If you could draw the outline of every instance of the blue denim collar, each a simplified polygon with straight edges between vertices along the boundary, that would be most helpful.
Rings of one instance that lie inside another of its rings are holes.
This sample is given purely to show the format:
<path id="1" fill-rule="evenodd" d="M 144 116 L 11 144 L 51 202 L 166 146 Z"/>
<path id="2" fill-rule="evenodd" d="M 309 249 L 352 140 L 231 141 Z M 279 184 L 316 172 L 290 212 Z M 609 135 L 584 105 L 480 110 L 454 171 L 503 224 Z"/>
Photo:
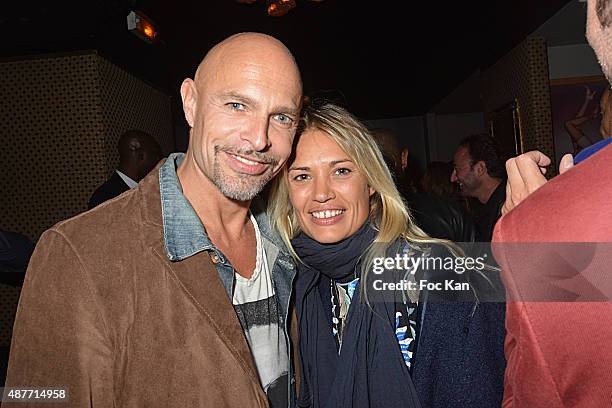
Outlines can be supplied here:
<path id="1" fill-rule="evenodd" d="M 164 238 L 166 253 L 170 261 L 180 261 L 202 251 L 216 250 L 207 234 L 205 229 L 195 211 L 183 193 L 176 171 L 185 156 L 185 153 L 172 153 L 159 170 L 160 190 Z M 251 206 L 251 210 L 258 224 L 261 236 L 267 240 L 283 254 L 288 257 L 289 253 L 278 235 L 273 232 L 262 200 L 256 199 Z"/>
<path id="2" fill-rule="evenodd" d="M 192 206 L 184 195 L 176 170 L 186 155 L 183 153 L 172 153 L 160 168 L 159 172 L 162 215 L 166 254 L 171 261 L 180 261 L 199 252 L 214 249 L 208 237 L 204 227 Z"/>

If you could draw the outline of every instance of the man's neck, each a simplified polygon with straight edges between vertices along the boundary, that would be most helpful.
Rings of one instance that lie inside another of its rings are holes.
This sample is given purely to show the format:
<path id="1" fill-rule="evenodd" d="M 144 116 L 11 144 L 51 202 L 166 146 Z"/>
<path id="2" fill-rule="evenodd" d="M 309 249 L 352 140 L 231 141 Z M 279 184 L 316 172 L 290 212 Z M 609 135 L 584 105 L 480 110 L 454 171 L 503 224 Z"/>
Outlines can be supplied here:
<path id="1" fill-rule="evenodd" d="M 480 203 L 485 204 L 488 202 L 493 193 L 501 183 L 500 179 L 488 177 L 483 180 L 480 191 L 476 197 Z"/>
<path id="2" fill-rule="evenodd" d="M 248 213 L 251 201 L 239 201 L 230 199 L 223 195 L 219 189 L 197 167 L 193 159 L 188 154 L 176 171 L 185 196 L 192 206 L 207 231 L 208 235 L 216 237 L 228 242 L 232 242 L 243 237 L 250 221 Z"/>

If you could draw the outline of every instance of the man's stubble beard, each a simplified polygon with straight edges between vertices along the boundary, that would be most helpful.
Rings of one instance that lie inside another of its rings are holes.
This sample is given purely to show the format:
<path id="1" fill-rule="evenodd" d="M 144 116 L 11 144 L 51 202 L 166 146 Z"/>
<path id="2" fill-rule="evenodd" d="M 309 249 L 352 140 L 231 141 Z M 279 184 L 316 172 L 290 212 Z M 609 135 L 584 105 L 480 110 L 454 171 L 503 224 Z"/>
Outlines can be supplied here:
<path id="1" fill-rule="evenodd" d="M 215 146 L 215 150 L 213 166 L 213 175 L 209 178 L 214 185 L 219 189 L 224 196 L 233 200 L 242 201 L 249 201 L 255 198 L 274 177 L 273 169 L 278 165 L 278 160 L 274 157 L 256 152 L 250 151 L 236 151 L 230 148 L 222 146 Z M 226 152 L 239 153 L 248 156 L 255 157 L 268 163 L 268 167 L 265 172 L 259 175 L 240 174 L 234 175 L 230 175 L 222 170 L 219 159 L 220 152 Z"/>
<path id="2" fill-rule="evenodd" d="M 467 177 L 469 178 L 464 178 L 461 183 L 462 187 L 461 191 L 463 196 L 468 197 L 477 198 L 477 193 L 482 184 L 475 176 L 471 175 Z"/>
<path id="3" fill-rule="evenodd" d="M 587 37 L 590 44 L 594 50 L 603 72 L 610 83 L 612 83 L 612 0 L 590 0 L 587 18 Z M 591 4 L 596 1 L 595 5 Z"/>

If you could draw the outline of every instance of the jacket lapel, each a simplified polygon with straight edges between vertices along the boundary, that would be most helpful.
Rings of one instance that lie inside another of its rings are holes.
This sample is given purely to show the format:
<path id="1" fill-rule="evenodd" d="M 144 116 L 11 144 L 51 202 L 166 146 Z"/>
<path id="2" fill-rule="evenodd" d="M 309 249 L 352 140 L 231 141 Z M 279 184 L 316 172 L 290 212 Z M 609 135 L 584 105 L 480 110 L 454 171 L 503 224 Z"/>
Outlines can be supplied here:
<path id="1" fill-rule="evenodd" d="M 170 262 L 160 248 L 154 248 L 154 252 L 165 262 L 168 269 L 184 291 L 192 300 L 236 358 L 245 371 L 257 385 L 261 388 L 254 360 L 233 306 L 215 268 L 207 252 L 202 252 L 178 262 Z"/>
<path id="2" fill-rule="evenodd" d="M 184 292 L 189 296 L 217 334 L 237 360 L 254 383 L 263 401 L 268 401 L 261 386 L 254 361 L 243 331 L 231 301 L 207 252 L 203 251 L 177 262 L 171 262 L 165 254 L 163 238 L 163 229 L 161 211 L 161 201 L 159 187 L 159 168 L 163 162 L 139 184 L 140 195 L 144 220 L 150 230 L 144 236 L 155 255 L 161 259 Z"/>

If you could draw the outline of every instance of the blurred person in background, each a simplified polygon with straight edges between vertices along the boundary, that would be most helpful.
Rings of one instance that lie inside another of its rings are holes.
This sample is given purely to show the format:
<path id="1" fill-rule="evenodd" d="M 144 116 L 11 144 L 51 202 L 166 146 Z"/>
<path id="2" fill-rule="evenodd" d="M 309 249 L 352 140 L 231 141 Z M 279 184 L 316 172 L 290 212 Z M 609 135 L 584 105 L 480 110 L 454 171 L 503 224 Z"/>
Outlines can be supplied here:
<path id="1" fill-rule="evenodd" d="M 506 198 L 505 181 L 506 177 L 504 163 L 498 146 L 494 139 L 487 134 L 476 134 L 467 137 L 461 141 L 453 157 L 454 169 L 449 180 L 458 185 L 461 195 L 475 198 L 481 204 L 474 208 L 472 212 L 479 234 L 479 241 L 490 242 L 495 224 L 501 215 L 501 209 Z"/>
<path id="2" fill-rule="evenodd" d="M 410 159 L 408 149 L 400 146 L 399 138 L 395 132 L 389 129 L 373 129 L 371 133 L 382 152 L 388 166 L 394 175 L 394 179 L 399 190 L 407 204 L 418 226 L 430 236 L 455 242 L 474 242 L 477 238 L 474 224 L 470 217 L 456 205 L 442 197 L 428 192 L 420 192 L 415 189 L 413 184 L 408 180 L 412 180 L 408 173 Z M 451 185 L 447 178 L 446 184 Z"/>
<path id="3" fill-rule="evenodd" d="M 90 209 L 131 189 L 137 186 L 138 182 L 152 170 L 162 157 L 160 146 L 152 136 L 145 132 L 138 130 L 130 130 L 121 135 L 118 142 L 119 162 L 119 166 L 108 180 L 96 189 L 92 195 L 89 202 L 88 207 Z"/>

